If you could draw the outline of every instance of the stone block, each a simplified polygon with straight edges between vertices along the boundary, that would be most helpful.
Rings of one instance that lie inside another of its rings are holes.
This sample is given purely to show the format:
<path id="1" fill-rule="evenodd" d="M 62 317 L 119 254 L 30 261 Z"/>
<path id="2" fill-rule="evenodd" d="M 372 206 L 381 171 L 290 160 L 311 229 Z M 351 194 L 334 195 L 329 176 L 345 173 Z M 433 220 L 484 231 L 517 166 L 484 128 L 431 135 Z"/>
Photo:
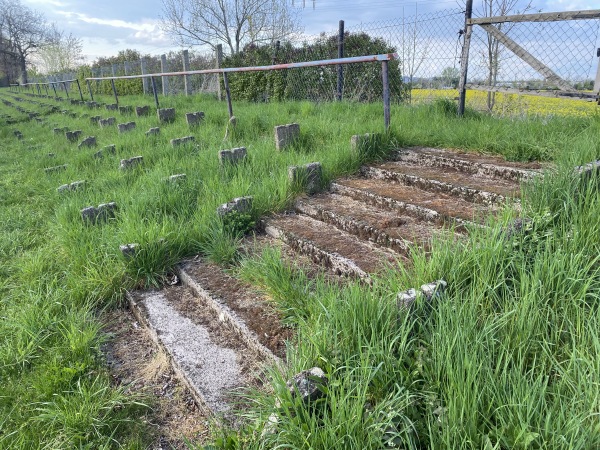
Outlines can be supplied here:
<path id="1" fill-rule="evenodd" d="M 377 134 L 369 133 L 359 135 L 353 135 L 350 140 L 351 150 L 358 153 L 363 152 L 366 148 L 374 143 L 376 138 L 377 138 Z"/>
<path id="2" fill-rule="evenodd" d="M 66 170 L 67 167 L 69 167 L 65 164 L 63 165 L 62 165 L 46 168 L 44 169 L 45 173 L 50 174 Z"/>
<path id="3" fill-rule="evenodd" d="M 422 285 L 419 292 L 413 288 L 399 293 L 397 296 L 397 303 L 399 308 L 410 308 L 419 296 L 422 295 L 428 302 L 442 295 L 447 287 L 447 283 L 443 280 L 438 280 L 434 282 Z"/>
<path id="4" fill-rule="evenodd" d="M 136 106 L 135 110 L 137 118 L 138 117 L 140 117 L 149 116 L 150 112 L 150 107 L 148 106 Z"/>
<path id="5" fill-rule="evenodd" d="M 69 184 L 65 184 L 58 187 L 57 190 L 60 194 L 61 193 L 72 191 L 76 191 L 85 187 L 85 180 L 79 180 L 81 181 L 76 181 Z"/>
<path id="6" fill-rule="evenodd" d="M 187 114 L 185 115 L 188 126 L 193 127 L 199 125 L 203 120 L 205 115 L 204 112 L 193 112 L 189 113 L 185 113 Z"/>
<path id="7" fill-rule="evenodd" d="M 234 165 L 240 162 L 244 161 L 247 155 L 247 151 L 245 147 L 233 148 L 235 149 L 225 150 L 219 151 L 218 156 L 219 156 L 219 160 L 222 166 L 227 164 Z"/>
<path id="8" fill-rule="evenodd" d="M 13 133 L 16 138 L 20 140 L 24 139 L 23 138 L 23 134 L 18 130 L 14 130 Z"/>
<path id="9" fill-rule="evenodd" d="M 87 207 L 80 210 L 81 216 L 83 221 L 88 224 L 94 224 L 107 221 L 109 219 L 114 218 L 117 210 L 117 206 L 115 202 L 109 202 L 111 203 L 100 204 L 97 208 L 92 206 Z"/>
<path id="10" fill-rule="evenodd" d="M 114 111 L 118 110 L 118 106 L 115 102 L 115 104 L 109 104 L 105 105 L 105 109 L 110 111 Z"/>
<path id="11" fill-rule="evenodd" d="M 308 370 L 305 370 L 293 376 L 286 384 L 293 398 L 294 397 L 299 397 L 303 403 L 313 402 L 326 395 L 326 388 L 328 383 L 328 379 L 323 370 L 317 367 L 314 367 Z"/>
<path id="12" fill-rule="evenodd" d="M 125 170 L 131 169 L 139 165 L 143 162 L 143 157 L 141 156 L 138 156 L 127 159 L 122 159 L 120 163 L 120 169 Z"/>
<path id="13" fill-rule="evenodd" d="M 294 142 L 299 138 L 300 134 L 300 126 L 296 123 L 291 124 L 276 126 L 274 129 L 276 149 L 279 150 L 283 150 Z"/>
<path id="14" fill-rule="evenodd" d="M 168 177 L 167 180 L 170 183 L 176 184 L 177 183 L 185 181 L 186 177 L 186 174 L 176 174 Z"/>
<path id="15" fill-rule="evenodd" d="M 49 153 L 48 152 L 47 157 L 52 158 L 56 157 L 55 156 L 55 153 Z"/>
<path id="16" fill-rule="evenodd" d="M 151 128 L 144 134 L 148 137 L 155 136 L 160 134 L 160 128 L 156 127 L 152 127 L 154 128 Z"/>
<path id="17" fill-rule="evenodd" d="M 98 123 L 101 128 L 104 128 L 115 125 L 116 121 L 116 118 L 114 117 L 110 117 L 105 119 L 100 119 Z"/>
<path id="18" fill-rule="evenodd" d="M 120 113 L 125 115 L 129 115 L 133 114 L 133 106 L 129 105 L 125 106 L 119 106 L 118 109 Z"/>
<path id="19" fill-rule="evenodd" d="M 175 108 L 165 108 L 161 109 L 157 109 L 157 114 L 159 122 L 160 123 L 169 123 L 174 121 L 176 116 L 175 112 Z"/>
<path id="20" fill-rule="evenodd" d="M 98 107 L 98 103 L 94 101 L 87 101 L 89 102 L 85 102 L 85 106 L 86 106 L 90 109 L 96 108 Z"/>
<path id="21" fill-rule="evenodd" d="M 235 198 L 231 201 L 227 203 L 220 205 L 217 209 L 217 213 L 221 218 L 233 212 L 244 213 L 249 212 L 252 207 L 252 197 L 250 196 Z"/>
<path id="22" fill-rule="evenodd" d="M 300 166 L 292 166 L 288 167 L 288 178 L 291 183 L 299 186 L 306 190 L 307 193 L 312 194 L 318 192 L 322 184 L 322 167 L 320 162 L 314 162 Z"/>
<path id="23" fill-rule="evenodd" d="M 187 136 L 185 137 L 175 139 L 171 139 L 170 143 L 174 148 L 179 146 L 194 142 L 196 137 L 192 136 Z"/>
<path id="24" fill-rule="evenodd" d="M 65 134 L 66 137 L 69 142 L 76 142 L 80 137 L 82 133 L 82 131 L 81 130 L 78 130 L 74 131 L 67 131 Z"/>
<path id="25" fill-rule="evenodd" d="M 60 134 L 64 133 L 68 131 L 68 129 L 67 127 L 63 127 L 61 128 L 53 128 L 54 135 L 55 134 Z"/>
<path id="26" fill-rule="evenodd" d="M 119 249 L 125 258 L 134 258 L 139 248 L 139 244 L 137 243 L 130 243 L 132 244 L 128 244 L 120 245 Z"/>
<path id="27" fill-rule="evenodd" d="M 134 122 L 128 122 L 126 123 L 118 124 L 118 127 L 119 133 L 123 133 L 131 131 L 135 129 L 136 127 L 136 123 Z"/>
<path id="28" fill-rule="evenodd" d="M 97 146 L 96 137 L 94 136 L 88 136 L 79 143 L 78 148 L 93 147 Z"/>
<path id="29" fill-rule="evenodd" d="M 98 124 L 101 119 L 101 116 L 93 116 L 91 117 L 90 118 L 90 123 L 96 125 Z"/>

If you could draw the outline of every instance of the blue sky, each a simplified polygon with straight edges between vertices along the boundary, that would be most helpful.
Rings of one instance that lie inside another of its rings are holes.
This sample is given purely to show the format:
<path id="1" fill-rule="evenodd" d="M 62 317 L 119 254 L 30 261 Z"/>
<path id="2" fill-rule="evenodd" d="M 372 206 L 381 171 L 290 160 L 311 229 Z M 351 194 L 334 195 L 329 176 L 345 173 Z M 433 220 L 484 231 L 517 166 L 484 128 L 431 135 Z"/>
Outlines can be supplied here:
<path id="1" fill-rule="evenodd" d="M 160 0 L 22 0 L 23 4 L 44 14 L 49 21 L 56 23 L 57 27 L 82 39 L 87 61 L 91 61 L 97 57 L 115 55 L 120 49 L 133 48 L 145 53 L 158 54 L 178 47 L 171 42 L 170 38 L 161 31 L 159 17 L 163 6 Z M 315 0 L 315 6 L 313 10 L 313 0 L 295 0 L 296 5 L 307 4 L 301 13 L 302 24 L 307 35 L 317 34 L 321 31 L 333 31 L 340 19 L 345 20 L 347 27 L 363 22 L 370 22 L 402 17 L 403 11 L 408 15 L 414 15 L 415 1 L 395 0 Z M 545 12 L 589 9 L 598 8 L 598 0 L 533 0 L 534 7 Z M 423 0 L 418 3 L 418 14 L 447 9 L 458 8 L 462 2 L 455 0 Z M 475 11 L 480 4 L 481 0 L 474 0 Z M 521 5 L 527 3 L 520 0 Z"/>

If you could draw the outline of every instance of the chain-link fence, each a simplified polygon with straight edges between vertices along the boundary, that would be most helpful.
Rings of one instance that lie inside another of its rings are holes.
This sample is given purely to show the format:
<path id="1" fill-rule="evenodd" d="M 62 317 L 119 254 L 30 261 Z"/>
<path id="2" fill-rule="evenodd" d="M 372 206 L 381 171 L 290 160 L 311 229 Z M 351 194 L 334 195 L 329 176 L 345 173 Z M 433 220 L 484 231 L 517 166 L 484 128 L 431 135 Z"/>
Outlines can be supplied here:
<path id="1" fill-rule="evenodd" d="M 398 59 L 390 63 L 390 86 L 392 101 L 418 103 L 442 97 L 452 100 L 457 99 L 461 67 L 461 53 L 465 36 L 465 10 L 457 8 L 422 14 L 416 7 L 404 10 L 403 18 L 351 25 L 314 36 L 305 36 L 301 42 L 283 42 L 270 46 L 248 46 L 239 54 L 222 57 L 221 67 L 257 66 L 397 52 Z M 525 114 L 536 101 L 525 95 L 529 93 L 553 95 L 558 87 L 530 65 L 531 59 L 524 58 L 522 53 L 476 23 L 470 42 L 467 107 L 509 114 Z M 287 100 L 332 101 L 340 98 L 350 101 L 380 101 L 382 92 L 381 67 L 377 64 L 353 64 L 344 67 L 326 66 L 275 71 L 230 74 L 229 83 L 234 100 L 264 101 Z M 599 45 L 600 20 L 596 17 L 583 20 L 568 20 L 495 23 L 491 25 L 567 83 L 572 93 L 593 91 L 598 66 L 596 50 Z M 92 67 L 86 76 L 99 77 L 182 71 L 214 68 L 221 59 L 214 53 L 189 53 L 189 66 L 184 66 L 182 53 L 171 53 L 162 57 L 153 57 L 101 67 Z M 220 90 L 219 77 L 214 74 L 189 76 L 188 92 L 217 94 Z M 152 92 L 152 87 L 140 80 L 118 80 L 119 94 Z M 161 77 L 156 77 L 158 91 L 171 94 L 185 93 L 185 82 L 182 76 L 168 78 L 168 86 L 163 87 Z M 112 94 L 109 82 L 93 82 L 98 93 Z M 53 76 L 57 79 L 72 79 L 74 74 Z"/>

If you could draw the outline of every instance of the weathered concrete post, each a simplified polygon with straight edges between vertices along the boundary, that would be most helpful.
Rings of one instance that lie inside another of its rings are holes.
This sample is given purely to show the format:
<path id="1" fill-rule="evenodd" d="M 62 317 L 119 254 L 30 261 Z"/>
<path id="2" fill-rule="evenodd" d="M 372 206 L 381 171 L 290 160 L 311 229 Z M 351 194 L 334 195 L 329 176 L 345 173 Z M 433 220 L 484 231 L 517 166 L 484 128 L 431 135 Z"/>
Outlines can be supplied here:
<path id="1" fill-rule="evenodd" d="M 168 77 L 163 76 L 161 79 L 162 81 L 163 95 L 166 96 L 169 94 L 169 90 Z M 161 72 L 163 73 L 168 72 L 168 67 L 167 63 L 166 56 L 164 53 L 162 56 L 161 54 Z"/>
<path id="2" fill-rule="evenodd" d="M 116 64 L 112 64 L 112 76 L 115 77 L 117 73 L 117 66 Z"/>
<path id="3" fill-rule="evenodd" d="M 182 51 L 183 67 L 183 71 L 187 71 L 186 72 L 190 70 L 189 53 L 187 49 Z M 184 87 L 185 95 L 187 96 L 191 95 L 191 77 L 188 75 L 184 75 Z"/>
<path id="4" fill-rule="evenodd" d="M 145 59 L 141 57 L 140 61 L 141 69 L 141 74 L 143 75 L 147 73 L 147 64 Z M 146 78 L 142 78 L 143 90 L 143 94 L 148 94 L 149 87 L 148 84 L 148 79 Z"/>

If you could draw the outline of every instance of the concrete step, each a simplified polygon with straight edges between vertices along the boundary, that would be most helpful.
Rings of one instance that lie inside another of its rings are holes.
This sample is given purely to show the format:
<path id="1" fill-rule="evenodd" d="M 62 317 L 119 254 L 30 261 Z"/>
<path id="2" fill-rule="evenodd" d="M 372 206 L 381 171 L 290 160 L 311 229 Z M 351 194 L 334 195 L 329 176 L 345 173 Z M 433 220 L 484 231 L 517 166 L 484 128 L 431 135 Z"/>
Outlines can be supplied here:
<path id="1" fill-rule="evenodd" d="M 282 326 L 279 315 L 264 297 L 250 285 L 230 275 L 221 266 L 198 259 L 183 262 L 178 269 L 178 273 L 183 283 L 193 290 L 194 294 L 215 312 L 221 322 L 225 322 L 246 344 L 265 359 L 280 365 L 285 358 L 285 341 L 293 338 L 293 332 L 290 328 Z"/>
<path id="2" fill-rule="evenodd" d="M 370 282 L 370 275 L 384 269 L 400 263 L 407 264 L 407 259 L 396 253 L 367 241 L 362 240 L 356 236 L 333 227 L 325 223 L 301 214 L 291 214 L 287 215 L 277 215 L 265 221 L 264 227 L 267 234 L 284 242 L 298 252 L 309 256 L 316 262 L 329 268 L 335 273 L 339 275 L 354 277 Z"/>
<path id="3" fill-rule="evenodd" d="M 421 220 L 412 215 L 395 210 L 384 209 L 354 199 L 350 197 L 332 193 L 334 194 L 321 194 L 297 201 L 295 206 L 297 211 L 314 219 L 319 220 L 358 237 L 390 248 L 399 253 L 408 256 L 411 247 L 418 246 L 428 251 L 433 236 L 444 232 L 443 227 L 433 222 Z"/>
<path id="4" fill-rule="evenodd" d="M 455 225 L 460 229 L 475 223 L 482 223 L 486 217 L 496 213 L 498 209 L 496 206 L 473 203 L 447 194 L 424 191 L 416 187 L 390 183 L 389 181 L 378 179 L 348 178 L 332 183 L 331 188 L 332 192 L 347 196 L 359 201 L 391 210 L 403 214 L 409 215 L 421 220 L 441 225 Z"/>
<path id="5" fill-rule="evenodd" d="M 361 174 L 368 178 L 390 181 L 438 194 L 444 194 L 459 198 L 470 202 L 491 205 L 505 202 L 508 198 L 518 197 L 520 190 L 519 182 L 495 178 L 485 177 L 476 174 L 472 174 L 452 168 L 428 167 L 406 162 L 393 161 L 375 165 L 361 167 Z"/>
<path id="6" fill-rule="evenodd" d="M 186 286 L 170 286 L 158 291 L 138 291 L 128 293 L 131 307 L 139 322 L 146 326 L 152 338 L 167 354 L 176 373 L 190 389 L 196 401 L 206 412 L 222 418 L 232 424 L 236 424 L 237 420 L 234 414 L 235 392 L 250 387 L 260 387 L 264 372 L 265 359 L 263 355 L 247 344 L 207 302 L 195 295 L 192 289 Z"/>
<path id="7" fill-rule="evenodd" d="M 422 166 L 457 170 L 482 177 L 490 177 L 514 181 L 526 181 L 542 173 L 542 165 L 536 162 L 530 163 L 509 162 L 500 157 L 479 154 L 474 152 L 468 152 L 422 147 L 413 147 L 399 150 L 396 155 L 395 160 Z"/>

